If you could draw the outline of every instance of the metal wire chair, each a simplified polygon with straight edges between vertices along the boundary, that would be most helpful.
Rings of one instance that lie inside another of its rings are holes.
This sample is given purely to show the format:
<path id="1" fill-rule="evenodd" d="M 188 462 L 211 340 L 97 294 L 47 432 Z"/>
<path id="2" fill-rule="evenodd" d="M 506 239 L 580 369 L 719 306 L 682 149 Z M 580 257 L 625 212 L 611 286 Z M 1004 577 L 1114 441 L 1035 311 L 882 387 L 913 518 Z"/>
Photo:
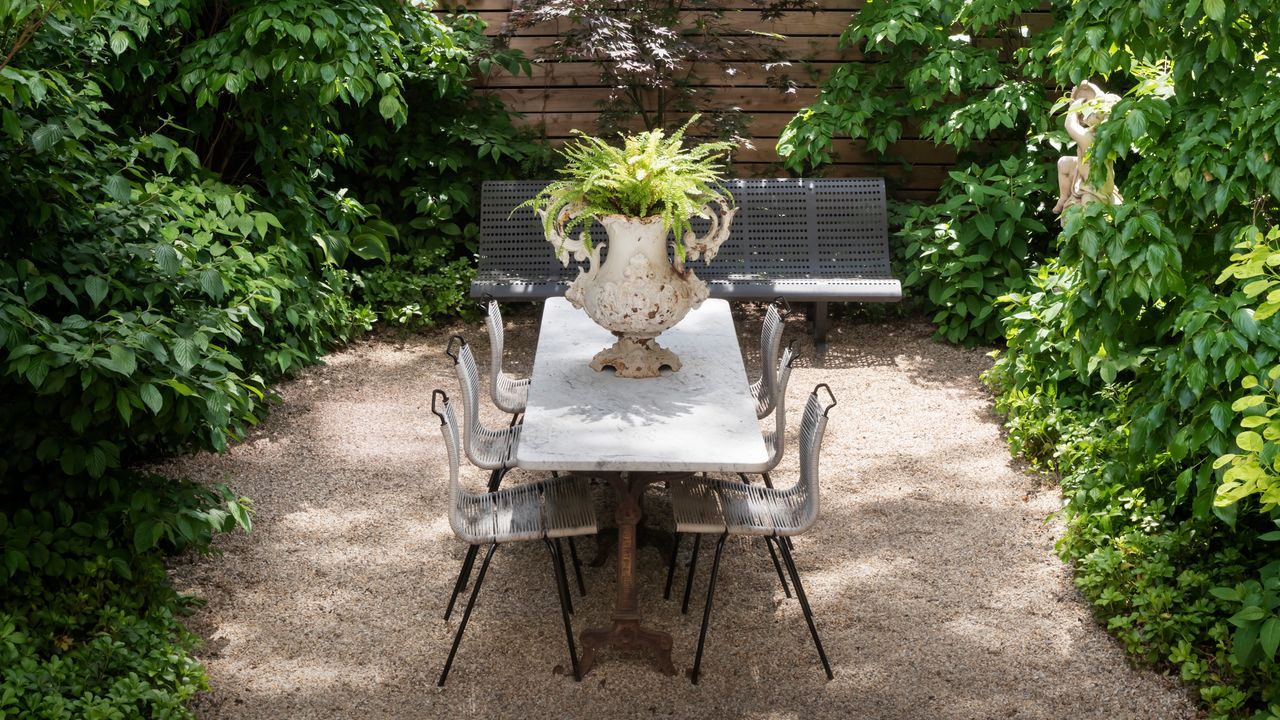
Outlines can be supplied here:
<path id="1" fill-rule="evenodd" d="M 760 341 L 761 369 L 760 377 L 750 384 L 750 389 L 756 404 L 757 417 L 763 419 L 773 410 L 777 394 L 775 370 L 777 366 L 781 340 L 785 326 L 784 319 L 792 310 L 784 298 L 779 297 L 769 305 L 762 328 Z"/>
<path id="2" fill-rule="evenodd" d="M 708 589 L 695 661 L 689 677 L 697 684 L 718 572 L 725 541 L 729 535 L 772 537 L 782 555 L 827 678 L 831 679 L 833 675 L 814 621 L 812 611 L 796 568 L 788 538 L 806 531 L 813 525 L 819 514 L 818 472 L 820 448 L 829 412 L 837 403 L 828 385 L 819 383 L 809 396 L 800 430 L 800 478 L 791 488 L 779 489 L 731 481 L 688 480 L 672 483 L 671 495 L 677 535 L 695 533 L 695 556 L 698 540 L 702 534 L 718 534 L 718 539 Z M 826 405 L 818 392 L 825 389 L 831 403 Z M 668 589 L 674 572 L 674 561 L 668 571 Z"/>
<path id="3" fill-rule="evenodd" d="M 489 490 L 495 490 L 503 472 L 512 467 L 521 429 L 519 424 L 503 428 L 487 428 L 479 418 L 480 396 L 479 374 L 470 345 L 460 335 L 452 335 L 444 352 L 453 361 L 463 397 L 465 418 L 464 447 L 466 456 L 475 466 L 492 471 Z M 459 347 L 454 350 L 455 342 Z"/>
<path id="4" fill-rule="evenodd" d="M 496 406 L 506 412 L 513 414 L 512 425 L 516 422 L 516 416 L 524 411 L 527 401 L 530 378 L 517 378 L 504 371 L 504 326 L 499 303 L 490 296 L 486 296 L 486 326 L 490 343 L 491 367 L 489 388 L 491 397 Z"/>
<path id="5" fill-rule="evenodd" d="M 435 389 L 432 400 L 432 412 L 440 418 L 449 464 L 449 521 L 454 534 L 470 545 L 468 557 L 473 562 L 474 550 L 485 544 L 488 548 L 437 684 L 441 687 L 445 684 L 492 558 L 499 544 L 519 541 L 542 540 L 550 554 L 574 678 L 581 680 L 570 618 L 572 612 L 563 555 L 556 540 L 561 537 L 596 534 L 597 526 L 589 481 L 579 477 L 559 477 L 477 495 L 466 492 L 461 485 L 459 475 L 459 441 L 457 425 L 447 394 Z"/>
<path id="6" fill-rule="evenodd" d="M 444 353 L 453 360 L 462 393 L 466 420 L 463 435 L 465 453 L 472 464 L 479 468 L 491 470 L 487 490 L 492 493 L 498 490 L 505 475 L 513 466 L 522 426 L 517 424 L 501 428 L 487 428 L 479 418 L 480 390 L 478 371 L 470 345 L 461 336 L 455 335 L 450 338 Z M 474 544 L 468 551 L 444 615 L 448 619 L 460 593 L 466 588 L 478 549 Z M 586 591 L 576 547 L 571 537 L 566 536 L 573 561 L 576 581 L 581 594 L 585 595 Z"/>
<path id="7" fill-rule="evenodd" d="M 768 468 L 761 474 L 766 487 L 772 487 L 770 471 L 778 465 L 785 451 L 785 437 L 786 421 L 785 399 L 791 371 L 798 356 L 794 339 L 785 350 L 778 366 L 778 374 L 775 385 L 778 397 L 774 411 L 774 429 L 764 432 L 764 441 L 770 452 Z M 784 538 L 773 538 L 766 536 L 761 539 L 766 547 L 786 597 L 793 597 L 781 562 L 774 546 L 775 542 L 789 542 Z M 682 613 L 687 614 L 701 538 L 700 533 L 695 535 L 693 551 L 688 564 L 685 588 L 681 608 Z M 664 592 L 664 599 L 669 599 L 679 548 L 679 534 L 675 539 L 669 565 L 670 569 Z M 748 474 L 738 473 L 743 483 L 749 483 Z"/>

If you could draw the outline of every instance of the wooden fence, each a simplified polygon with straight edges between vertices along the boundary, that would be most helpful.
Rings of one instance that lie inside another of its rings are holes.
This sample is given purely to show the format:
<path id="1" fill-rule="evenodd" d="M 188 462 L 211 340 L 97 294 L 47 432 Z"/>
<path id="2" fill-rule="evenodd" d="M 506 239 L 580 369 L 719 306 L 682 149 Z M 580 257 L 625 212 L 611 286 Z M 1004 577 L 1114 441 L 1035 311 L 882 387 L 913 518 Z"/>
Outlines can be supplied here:
<path id="1" fill-rule="evenodd" d="M 778 33 L 787 37 L 779 46 L 792 65 L 783 71 L 799 86 L 789 94 L 765 84 L 770 73 L 757 64 L 747 63 L 731 66 L 730 73 L 715 65 L 693 68 L 720 104 L 740 107 L 752 117 L 747 130 L 754 147 L 741 149 L 735 156 L 735 173 L 741 177 L 784 176 L 775 149 L 780 131 L 797 111 L 814 101 L 820 81 L 841 63 L 863 60 L 857 50 L 840 50 L 838 38 L 864 0 L 818 0 L 818 11 L 787 11 L 777 20 L 763 21 L 749 3 L 729 1 L 727 23 L 736 30 Z M 523 113 L 526 122 L 540 126 L 549 141 L 559 143 L 568 137 L 572 129 L 595 132 L 599 102 L 607 97 L 609 91 L 601 82 L 600 69 L 592 63 L 535 63 L 533 77 L 493 74 L 479 81 L 486 91 L 499 96 L 510 110 Z M 859 142 L 838 139 L 833 146 L 838 160 L 823 173 L 837 177 L 880 176 L 888 178 L 895 195 L 904 198 L 924 198 L 934 195 L 955 158 L 949 149 L 909 134 L 891 148 L 891 153 L 912 165 L 909 170 L 898 162 L 881 162 Z M 553 42 L 562 29 L 552 22 L 519 31 L 511 40 L 511 46 L 535 58 L 538 49 Z M 466 7 L 488 22 L 487 34 L 495 35 L 502 31 L 512 0 L 467 0 Z M 1046 13 L 1029 13 L 1025 19 L 1033 30 L 1049 21 Z"/>

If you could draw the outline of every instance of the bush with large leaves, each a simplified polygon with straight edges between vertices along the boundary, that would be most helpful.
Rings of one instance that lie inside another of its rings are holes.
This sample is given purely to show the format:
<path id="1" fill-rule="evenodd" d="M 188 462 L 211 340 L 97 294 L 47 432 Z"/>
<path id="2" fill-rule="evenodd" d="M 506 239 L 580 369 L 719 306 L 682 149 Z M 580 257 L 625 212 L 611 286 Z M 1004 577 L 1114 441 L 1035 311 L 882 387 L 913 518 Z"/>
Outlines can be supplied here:
<path id="1" fill-rule="evenodd" d="M 798 112 L 779 138 L 778 151 L 789 170 L 809 173 L 832 161 L 832 139 L 842 136 L 865 142 L 867 148 L 887 160 L 894 160 L 894 143 L 912 132 L 956 156 L 956 166 L 942 186 L 936 202 L 904 206 L 897 211 L 895 247 L 904 273 L 904 289 L 931 309 L 940 334 L 955 342 L 991 342 L 1002 335 L 994 300 L 1022 287 L 1024 270 L 1048 249 L 1053 166 L 1063 134 L 1051 131 L 1051 72 L 1046 60 L 1056 32 L 1050 29 L 1027 38 L 1022 13 L 1039 8 L 1040 2 L 933 0 L 870 0 L 853 18 L 840 40 L 842 47 L 857 48 L 870 62 L 850 62 L 836 68 L 822 84 L 817 103 Z M 1054 2 L 1051 10 L 1060 15 L 1067 3 Z"/>
<path id="2" fill-rule="evenodd" d="M 1099 174 L 1108 161 L 1122 167 L 1123 205 L 1069 208 L 1056 259 L 1032 279 L 1032 291 L 1011 296 L 1006 352 L 992 373 L 1015 445 L 1037 454 L 1061 470 L 1070 528 L 1061 550 L 1079 563 L 1078 583 L 1097 605 L 1099 613 L 1134 653 L 1177 666 L 1185 679 L 1196 682 L 1215 717 L 1280 718 L 1280 563 L 1275 562 L 1280 519 L 1271 490 L 1279 450 L 1269 414 L 1280 340 L 1272 288 L 1280 193 L 1280 102 L 1275 91 L 1280 79 L 1280 21 L 1268 3 L 1094 1 L 1072 6 L 1059 43 L 1058 77 L 1064 84 L 1098 76 L 1130 90 L 1097 132 L 1093 166 Z"/>
<path id="3" fill-rule="evenodd" d="M 465 252 L 465 233 L 448 223 L 465 222 L 467 202 L 411 187 L 441 168 L 444 183 L 475 167 L 498 174 L 512 158 L 534 153 L 519 141 L 500 107 L 471 101 L 465 84 L 482 52 L 483 35 L 473 19 L 435 17 L 428 9 L 394 2 L 234 2 L 82 0 L 49 3 L 11 0 L 0 7 L 0 192 L 7 205 L 0 217 L 0 427 L 6 438 L 0 474 L 0 711 L 47 716 L 182 716 L 186 699 L 204 683 L 199 669 L 185 654 L 193 639 L 172 619 L 179 602 L 165 579 L 160 555 L 184 549 L 207 550 L 214 533 L 250 525 L 246 503 L 225 488 L 210 489 L 129 470 L 135 464 L 170 452 L 225 449 L 267 412 L 270 380 L 312 361 L 373 319 L 351 300 L 360 278 L 342 263 L 388 259 L 397 250 L 430 245 L 440 266 Z"/>

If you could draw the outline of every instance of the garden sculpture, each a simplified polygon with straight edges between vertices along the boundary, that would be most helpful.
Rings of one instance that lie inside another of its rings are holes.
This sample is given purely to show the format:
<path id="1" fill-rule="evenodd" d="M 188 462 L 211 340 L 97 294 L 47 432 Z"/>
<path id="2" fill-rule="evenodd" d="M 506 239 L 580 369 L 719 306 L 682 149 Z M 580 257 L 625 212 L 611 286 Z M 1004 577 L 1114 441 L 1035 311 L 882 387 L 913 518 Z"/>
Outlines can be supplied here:
<path id="1" fill-rule="evenodd" d="M 1112 107 L 1121 99 L 1117 95 L 1105 92 L 1093 83 L 1086 81 L 1081 83 L 1073 90 L 1065 122 L 1066 131 L 1078 147 L 1076 156 L 1064 156 L 1058 159 L 1058 173 L 1060 198 L 1054 209 L 1054 213 L 1061 213 L 1069 206 L 1090 201 L 1096 201 L 1112 204 L 1120 204 L 1124 200 L 1114 185 L 1114 171 L 1109 161 L 1106 167 L 1106 180 L 1102 188 L 1096 188 L 1088 183 L 1090 171 L 1089 155 L 1096 127 L 1108 117 Z"/>

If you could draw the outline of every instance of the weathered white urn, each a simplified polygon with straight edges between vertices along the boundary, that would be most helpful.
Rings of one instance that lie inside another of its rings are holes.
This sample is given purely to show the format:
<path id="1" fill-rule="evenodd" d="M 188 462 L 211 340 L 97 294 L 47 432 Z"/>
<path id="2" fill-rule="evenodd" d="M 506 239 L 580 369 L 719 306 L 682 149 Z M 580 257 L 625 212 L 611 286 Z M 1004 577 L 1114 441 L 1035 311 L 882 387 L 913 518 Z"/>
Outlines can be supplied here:
<path id="1" fill-rule="evenodd" d="M 619 338 L 614 345 L 597 353 L 589 365 L 598 372 L 611 366 L 619 377 L 641 378 L 658 377 L 663 366 L 678 372 L 682 363 L 675 353 L 657 344 L 655 337 L 678 323 L 690 310 L 698 308 L 708 295 L 707 285 L 686 266 L 675 247 L 668 256 L 668 231 L 660 216 L 638 218 L 622 215 L 607 215 L 598 218 L 608 235 L 608 243 L 594 242 L 589 251 L 581 235 L 574 240 L 555 233 L 547 239 L 557 247 L 557 256 L 567 265 L 571 253 L 576 260 L 590 260 L 565 293 L 568 301 Z M 721 201 L 716 214 L 709 205 L 702 213 L 711 220 L 711 228 L 702 239 L 687 231 L 683 239 L 686 260 L 705 259 L 709 264 L 728 235 L 729 227 L 736 209 Z M 607 258 L 601 263 L 602 250 L 608 246 Z"/>

